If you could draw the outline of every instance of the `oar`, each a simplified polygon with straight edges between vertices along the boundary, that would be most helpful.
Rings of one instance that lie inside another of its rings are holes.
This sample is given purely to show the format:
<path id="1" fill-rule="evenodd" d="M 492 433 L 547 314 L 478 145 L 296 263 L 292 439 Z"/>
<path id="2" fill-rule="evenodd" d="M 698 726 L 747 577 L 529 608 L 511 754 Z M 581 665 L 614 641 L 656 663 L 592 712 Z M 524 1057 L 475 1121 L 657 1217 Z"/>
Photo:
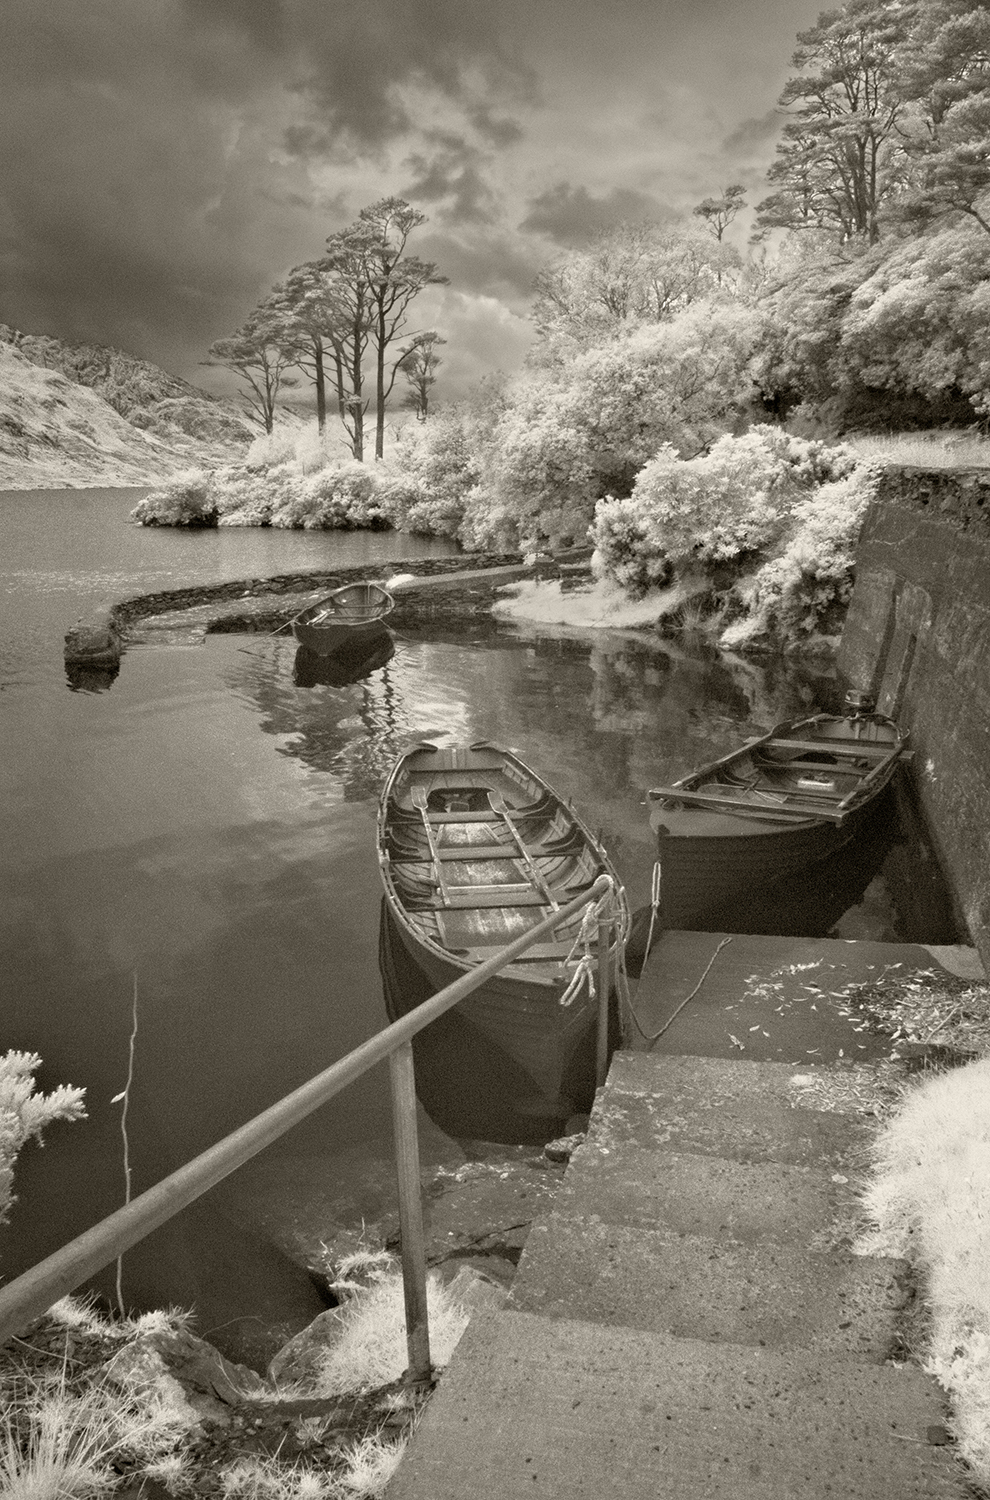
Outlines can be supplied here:
<path id="1" fill-rule="evenodd" d="M 488 793 L 488 801 L 493 811 L 503 819 L 517 848 L 534 884 L 538 887 L 554 909 L 559 909 L 559 904 L 545 878 L 531 857 L 527 848 L 512 819 L 507 804 L 500 793 L 491 789 Z"/>
<path id="2" fill-rule="evenodd" d="M 449 904 L 448 893 L 442 876 L 442 863 L 429 818 L 426 788 L 419 783 L 410 787 L 410 795 L 413 806 L 419 811 L 423 822 L 434 867 L 435 879 L 444 904 Z"/>

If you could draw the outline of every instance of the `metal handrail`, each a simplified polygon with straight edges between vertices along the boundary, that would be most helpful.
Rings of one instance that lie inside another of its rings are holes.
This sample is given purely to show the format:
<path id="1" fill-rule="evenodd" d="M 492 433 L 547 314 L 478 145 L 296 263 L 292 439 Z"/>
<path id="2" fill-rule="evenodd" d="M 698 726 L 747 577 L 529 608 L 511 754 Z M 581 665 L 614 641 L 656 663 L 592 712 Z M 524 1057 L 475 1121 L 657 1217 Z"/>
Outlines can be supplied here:
<path id="1" fill-rule="evenodd" d="M 602 874 L 586 892 L 553 913 L 510 944 L 242 1126 L 0 1289 L 0 1343 L 19 1333 L 57 1301 L 174 1216 L 381 1061 L 390 1059 L 410 1379 L 422 1381 L 430 1377 L 429 1337 L 426 1309 L 426 1274 L 412 1048 L 412 1038 L 562 922 L 606 895 L 614 886 L 610 877 Z M 607 945 L 599 927 L 599 964 L 607 966 Z M 607 983 L 599 1003 L 607 1003 Z"/>

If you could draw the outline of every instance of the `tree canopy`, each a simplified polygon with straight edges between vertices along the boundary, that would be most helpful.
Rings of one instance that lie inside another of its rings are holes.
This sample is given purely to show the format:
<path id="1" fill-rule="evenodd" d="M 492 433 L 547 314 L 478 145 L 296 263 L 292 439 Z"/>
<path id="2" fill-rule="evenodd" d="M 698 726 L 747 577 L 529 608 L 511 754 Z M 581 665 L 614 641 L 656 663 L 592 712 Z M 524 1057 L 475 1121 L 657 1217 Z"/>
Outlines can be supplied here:
<path id="1" fill-rule="evenodd" d="M 779 102 L 786 118 L 777 155 L 767 177 L 777 190 L 758 206 L 758 221 L 761 229 L 828 230 L 841 241 L 877 242 L 887 222 L 908 213 L 923 217 L 958 210 L 982 219 L 976 202 L 990 183 L 987 130 L 990 123 L 990 13 L 968 0 L 849 0 L 841 8 L 822 13 L 815 26 L 799 34 L 793 64 L 799 71 L 785 86 Z"/>

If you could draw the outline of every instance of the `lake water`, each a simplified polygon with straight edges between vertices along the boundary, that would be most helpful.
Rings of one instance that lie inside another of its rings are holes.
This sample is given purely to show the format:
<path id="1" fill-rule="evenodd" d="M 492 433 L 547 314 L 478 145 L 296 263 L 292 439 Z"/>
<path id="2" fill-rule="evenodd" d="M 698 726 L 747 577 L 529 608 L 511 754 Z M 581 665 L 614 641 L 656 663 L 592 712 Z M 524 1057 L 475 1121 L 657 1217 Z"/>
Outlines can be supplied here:
<path id="1" fill-rule="evenodd" d="M 43 1054 L 42 1086 L 68 1082 L 87 1088 L 88 1121 L 51 1127 L 44 1151 L 28 1147 L 16 1174 L 20 1200 L 0 1238 L 0 1268 L 10 1277 L 123 1201 L 121 1092 L 126 1084 L 135 992 L 138 1020 L 127 1141 L 136 1193 L 386 1025 L 377 961 L 380 890 L 373 837 L 377 792 L 393 756 L 418 737 L 465 742 L 489 737 L 514 748 L 600 828 L 635 907 L 648 899 L 653 859 L 645 792 L 781 718 L 826 702 L 835 689 L 829 676 L 796 666 L 766 668 L 640 635 L 469 621 L 460 637 L 400 636 L 392 659 L 358 683 L 336 687 L 299 678 L 289 637 L 214 636 L 201 646 L 133 646 L 108 692 L 71 691 L 62 662 L 63 635 L 72 622 L 113 599 L 184 584 L 377 560 L 384 564 L 452 550 L 448 544 L 395 535 L 136 528 L 126 521 L 141 492 L 79 490 L 0 495 L 0 840 L 1 1051 L 10 1046 Z M 292 1245 L 291 1205 L 322 1194 L 330 1235 L 335 1215 L 372 1216 L 381 1208 L 390 1161 L 387 1074 L 379 1069 L 237 1175 L 226 1201 L 239 1226 Z M 132 1303 L 202 1296 L 202 1287 L 173 1246 L 129 1257 L 125 1293 Z M 926 932 L 911 930 L 881 881 L 858 893 L 848 935 L 952 941 L 937 913 Z M 442 1160 L 451 1143 L 424 1119 L 424 1153 Z M 285 1204 L 274 1228 L 267 1206 Z"/>

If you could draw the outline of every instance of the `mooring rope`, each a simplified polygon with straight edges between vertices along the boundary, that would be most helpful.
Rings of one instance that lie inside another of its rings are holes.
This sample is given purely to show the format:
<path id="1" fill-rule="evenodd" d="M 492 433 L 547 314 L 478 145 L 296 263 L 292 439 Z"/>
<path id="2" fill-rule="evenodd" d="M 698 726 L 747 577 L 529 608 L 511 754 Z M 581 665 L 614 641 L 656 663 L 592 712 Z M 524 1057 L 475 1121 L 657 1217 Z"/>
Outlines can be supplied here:
<path id="1" fill-rule="evenodd" d="M 564 963 L 573 963 L 580 948 L 584 951 L 576 962 L 574 974 L 559 999 L 559 1005 L 569 1008 L 587 982 L 589 999 L 594 999 L 597 993 L 595 974 L 597 963 L 597 938 L 599 921 L 606 920 L 617 934 L 623 909 L 621 897 L 625 894 L 622 887 L 617 888 L 610 876 L 610 886 L 597 901 L 587 903 L 577 935 Z M 616 989 L 620 987 L 620 974 L 625 978 L 624 945 L 617 941 L 615 945 L 616 955 Z"/>
<path id="2" fill-rule="evenodd" d="M 682 1000 L 673 1013 L 656 1032 L 649 1034 L 643 1028 L 631 1003 L 627 1001 L 629 1013 L 642 1038 L 651 1045 L 663 1035 L 687 1004 L 697 995 L 722 949 L 733 940 L 731 935 L 721 939 L 699 980 L 690 993 Z"/>

